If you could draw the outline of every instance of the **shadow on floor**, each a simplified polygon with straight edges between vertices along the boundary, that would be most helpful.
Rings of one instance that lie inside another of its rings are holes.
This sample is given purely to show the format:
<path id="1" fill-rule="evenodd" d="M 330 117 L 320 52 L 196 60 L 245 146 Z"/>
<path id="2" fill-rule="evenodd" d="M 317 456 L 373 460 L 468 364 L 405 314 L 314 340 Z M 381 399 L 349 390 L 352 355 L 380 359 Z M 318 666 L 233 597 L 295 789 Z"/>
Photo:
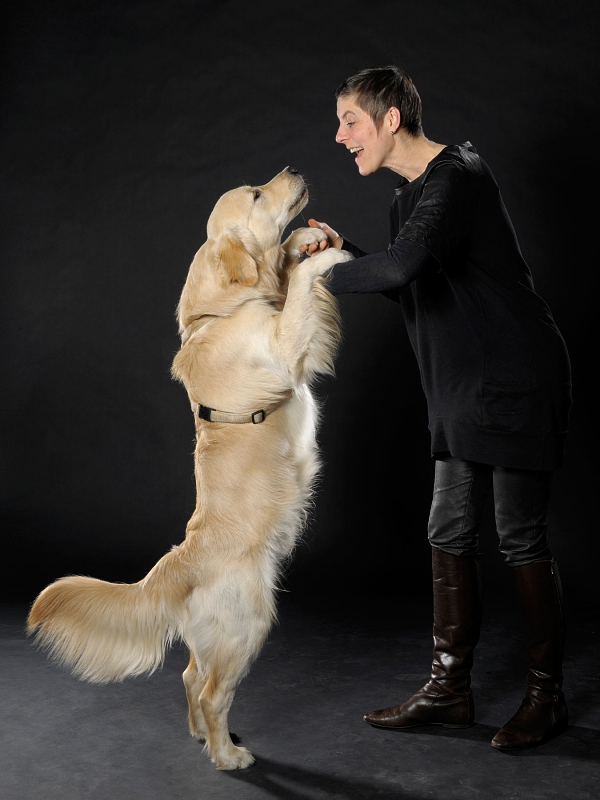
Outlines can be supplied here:
<path id="1" fill-rule="evenodd" d="M 329 796 L 346 800 L 362 800 L 373 797 L 384 797 L 393 800 L 422 800 L 423 795 L 394 789 L 374 779 L 368 781 L 351 779 L 318 770 L 256 756 L 255 765 L 249 769 L 223 773 L 229 777 L 268 792 L 280 800 L 306 800 L 308 791 L 318 792 L 322 796 Z M 570 725 L 564 733 L 541 746 L 513 753 L 496 752 L 499 759 L 532 758 L 541 759 L 559 755 L 564 759 L 582 759 L 588 761 L 600 761 L 600 731 Z M 433 737 L 449 738 L 474 742 L 489 743 L 497 731 L 496 727 L 475 723 L 471 728 L 458 730 L 439 727 L 414 729 L 409 732 L 394 732 L 398 737 L 417 736 L 429 740 Z M 232 738 L 237 745 L 242 741 L 232 733 Z"/>
<path id="2" fill-rule="evenodd" d="M 376 780 L 365 781 L 334 776 L 330 773 L 257 757 L 254 767 L 241 771 L 233 771 L 225 773 L 228 777 L 268 792 L 280 800 L 306 800 L 308 790 L 318 793 L 320 797 L 329 796 L 346 800 L 362 800 L 373 797 L 385 797 L 394 800 L 421 800 L 422 795 L 410 794 L 400 790 L 390 790 L 389 786 L 379 785 Z"/>

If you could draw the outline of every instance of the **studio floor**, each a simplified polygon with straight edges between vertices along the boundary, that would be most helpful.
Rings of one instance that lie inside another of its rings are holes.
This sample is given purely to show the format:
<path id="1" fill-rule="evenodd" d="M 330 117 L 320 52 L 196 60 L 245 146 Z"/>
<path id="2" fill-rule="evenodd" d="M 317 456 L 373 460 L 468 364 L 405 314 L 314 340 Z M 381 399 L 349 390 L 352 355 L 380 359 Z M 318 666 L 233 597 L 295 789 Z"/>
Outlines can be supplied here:
<path id="1" fill-rule="evenodd" d="M 369 727 L 362 719 L 364 713 L 403 700 L 426 680 L 431 656 L 431 625 L 429 603 L 381 600 L 317 602 L 289 593 L 280 598 L 280 618 L 254 667 L 239 687 L 230 716 L 231 734 L 255 754 L 256 765 L 239 772 L 218 772 L 187 731 L 186 702 L 181 676 L 187 660 L 183 647 L 172 649 L 161 672 L 117 685 L 96 686 L 82 683 L 48 661 L 23 634 L 27 604 L 3 605 L 0 620 L 0 797 L 4 800 L 176 800 L 258 800 L 264 798 L 307 800 L 391 798 L 395 800 L 452 800 L 460 798 L 595 800 L 600 796 L 600 691 L 598 635 L 593 613 L 570 609 L 564 685 L 572 723 L 564 734 L 544 745 L 512 756 L 492 750 L 489 740 L 519 705 L 523 689 L 525 660 L 520 619 L 511 611 L 488 607 L 473 674 L 477 722 L 470 729 L 421 728 L 394 734 Z"/>

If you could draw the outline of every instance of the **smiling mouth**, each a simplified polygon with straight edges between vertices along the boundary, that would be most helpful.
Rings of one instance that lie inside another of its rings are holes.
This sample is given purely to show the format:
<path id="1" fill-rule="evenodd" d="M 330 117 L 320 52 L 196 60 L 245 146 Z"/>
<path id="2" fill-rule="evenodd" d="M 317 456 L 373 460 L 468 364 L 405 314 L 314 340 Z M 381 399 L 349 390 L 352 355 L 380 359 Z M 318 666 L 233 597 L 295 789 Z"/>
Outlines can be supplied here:
<path id="1" fill-rule="evenodd" d="M 350 153 L 352 154 L 356 154 L 363 150 L 364 148 L 361 146 L 357 146 L 359 147 L 354 147 L 350 149 Z"/>

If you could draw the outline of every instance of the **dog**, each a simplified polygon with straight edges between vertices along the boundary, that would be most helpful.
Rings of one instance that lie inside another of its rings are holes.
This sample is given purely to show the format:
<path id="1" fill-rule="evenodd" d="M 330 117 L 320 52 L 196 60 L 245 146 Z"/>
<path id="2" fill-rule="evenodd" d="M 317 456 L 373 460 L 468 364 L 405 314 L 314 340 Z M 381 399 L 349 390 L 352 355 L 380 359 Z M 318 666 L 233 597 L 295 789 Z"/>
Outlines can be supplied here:
<path id="1" fill-rule="evenodd" d="M 322 241 L 326 234 L 315 228 L 296 229 L 282 242 L 283 231 L 308 203 L 308 189 L 302 176 L 289 166 L 263 186 L 242 186 L 225 193 L 217 202 L 207 222 L 207 238 L 193 259 L 177 309 L 181 346 L 173 360 L 172 375 L 185 386 L 194 415 L 196 438 L 195 456 L 196 504 L 181 545 L 175 546 L 136 584 L 117 584 L 82 576 L 65 576 L 46 587 L 35 600 L 28 616 L 28 633 L 55 658 L 83 680 L 102 683 L 153 672 L 162 665 L 167 648 L 177 637 L 186 643 L 191 657 L 183 675 L 189 709 L 190 733 L 201 741 L 218 770 L 244 769 L 255 761 L 248 749 L 233 744 L 226 719 L 237 687 L 259 653 L 276 617 L 275 595 L 283 566 L 304 527 L 320 466 L 316 435 L 320 411 L 310 388 L 319 375 L 332 375 L 340 338 L 340 311 L 323 278 L 333 264 L 353 259 L 349 252 L 330 248 L 302 260 L 300 247 Z"/>

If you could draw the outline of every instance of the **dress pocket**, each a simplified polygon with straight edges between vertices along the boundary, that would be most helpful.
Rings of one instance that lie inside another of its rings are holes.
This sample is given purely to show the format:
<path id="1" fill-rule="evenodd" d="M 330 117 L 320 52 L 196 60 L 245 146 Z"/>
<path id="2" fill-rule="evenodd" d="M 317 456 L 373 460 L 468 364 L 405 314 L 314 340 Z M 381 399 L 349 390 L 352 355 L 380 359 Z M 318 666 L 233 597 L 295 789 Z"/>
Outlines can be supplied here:
<path id="1" fill-rule="evenodd" d="M 570 402 L 570 388 L 568 384 L 552 385 L 546 382 L 526 381 L 500 381 L 484 383 L 483 402 L 483 426 L 498 430 L 531 433 L 535 433 L 566 430 Z"/>

